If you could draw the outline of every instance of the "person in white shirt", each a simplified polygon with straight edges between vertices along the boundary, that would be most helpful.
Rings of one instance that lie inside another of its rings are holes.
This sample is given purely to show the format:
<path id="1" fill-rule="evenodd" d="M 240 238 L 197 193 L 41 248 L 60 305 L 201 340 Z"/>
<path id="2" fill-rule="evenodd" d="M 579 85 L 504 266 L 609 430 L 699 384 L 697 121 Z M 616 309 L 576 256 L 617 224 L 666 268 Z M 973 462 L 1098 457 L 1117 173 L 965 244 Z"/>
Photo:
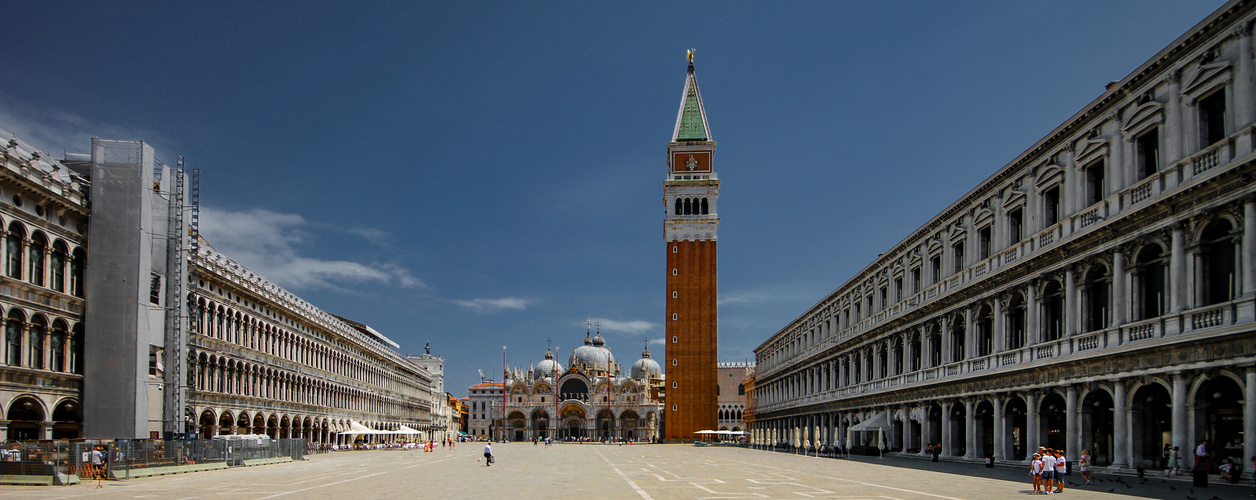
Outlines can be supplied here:
<path id="1" fill-rule="evenodd" d="M 1042 472 L 1042 478 L 1044 489 L 1043 494 L 1052 494 L 1055 484 L 1055 458 L 1053 454 L 1053 450 L 1048 449 L 1043 453 L 1042 458 L 1043 465 Z"/>
<path id="2" fill-rule="evenodd" d="M 492 461 L 493 459 L 493 455 L 491 447 L 491 443 L 486 443 L 484 450 L 484 454 L 486 466 L 491 466 Z"/>
<path id="3" fill-rule="evenodd" d="M 1031 464 L 1031 473 L 1034 489 L 1034 493 L 1041 493 L 1042 480 L 1041 476 L 1042 470 L 1042 465 L 1041 455 L 1037 454 L 1034 454 Z"/>
<path id="4" fill-rule="evenodd" d="M 1056 493 L 1062 493 L 1064 490 L 1065 481 L 1064 477 L 1067 471 L 1067 463 L 1063 451 L 1059 450 L 1056 450 L 1055 473 Z"/>

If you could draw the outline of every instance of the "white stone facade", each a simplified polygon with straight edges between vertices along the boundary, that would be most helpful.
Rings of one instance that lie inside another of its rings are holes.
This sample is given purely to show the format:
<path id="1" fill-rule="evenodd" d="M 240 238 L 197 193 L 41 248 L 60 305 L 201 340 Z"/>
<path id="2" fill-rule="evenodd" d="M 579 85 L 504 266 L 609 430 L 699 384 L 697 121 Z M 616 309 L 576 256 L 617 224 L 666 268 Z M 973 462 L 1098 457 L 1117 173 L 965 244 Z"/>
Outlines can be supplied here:
<path id="1" fill-rule="evenodd" d="M 1159 466 L 1163 445 L 1178 446 L 1189 468 L 1197 442 L 1210 440 L 1215 465 L 1224 456 L 1251 467 L 1248 457 L 1256 456 L 1256 432 L 1256 153 L 1253 148 L 1256 117 L 1252 32 L 1256 4 L 1231 1 L 940 213 L 760 345 L 748 414 L 755 445 L 794 447 L 841 444 L 879 448 L 865 433 L 848 433 L 854 424 L 885 421 L 886 448 L 900 453 L 920 453 L 930 443 L 941 443 L 943 455 L 968 460 L 1020 461 L 1040 445 L 1064 449 L 1071 460 L 1086 449 L 1099 467 Z"/>

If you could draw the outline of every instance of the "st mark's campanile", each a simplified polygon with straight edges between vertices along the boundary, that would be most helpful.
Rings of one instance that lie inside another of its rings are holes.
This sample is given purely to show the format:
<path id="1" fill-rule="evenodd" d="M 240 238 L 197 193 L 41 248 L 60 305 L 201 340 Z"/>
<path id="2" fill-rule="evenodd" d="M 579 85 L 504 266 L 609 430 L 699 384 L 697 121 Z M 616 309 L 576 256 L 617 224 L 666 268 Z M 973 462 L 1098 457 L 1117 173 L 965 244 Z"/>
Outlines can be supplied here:
<path id="1" fill-rule="evenodd" d="M 667 289 L 665 369 L 666 374 L 664 438 L 671 442 L 693 440 L 698 430 L 717 429 L 717 232 L 719 222 L 717 207 L 719 181 L 713 166 L 713 159 L 716 143 L 711 137 L 694 70 L 693 54 L 690 50 L 688 69 L 677 119 L 672 138 L 668 146 L 668 173 L 664 186 Z"/>

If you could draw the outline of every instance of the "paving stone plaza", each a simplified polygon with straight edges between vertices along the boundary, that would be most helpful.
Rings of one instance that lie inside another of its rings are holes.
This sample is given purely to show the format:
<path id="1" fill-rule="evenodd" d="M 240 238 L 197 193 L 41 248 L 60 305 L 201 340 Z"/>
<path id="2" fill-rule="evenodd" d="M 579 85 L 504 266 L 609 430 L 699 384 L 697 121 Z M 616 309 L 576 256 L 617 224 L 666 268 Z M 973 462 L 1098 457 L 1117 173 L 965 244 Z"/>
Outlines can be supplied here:
<path id="1" fill-rule="evenodd" d="M 619 446 L 558 444 L 549 448 L 523 443 L 494 445 L 497 462 L 486 468 L 481 458 L 483 444 L 466 443 L 455 449 L 424 453 L 420 451 L 361 451 L 313 455 L 305 462 L 106 482 L 99 489 L 94 482 L 62 487 L 5 487 L 0 493 L 3 498 L 40 499 L 90 498 L 113 499 L 151 498 L 172 499 L 197 498 L 232 499 L 367 498 L 602 499 L 904 499 L 1000 499 L 1033 496 L 1027 474 L 1019 468 L 1002 467 L 991 469 L 967 463 L 946 462 L 934 463 L 921 459 L 863 457 L 850 459 L 829 459 L 743 449 L 678 445 Z M 1205 489 L 1194 489 L 1186 479 L 1165 481 L 1155 474 L 1147 484 L 1138 484 L 1137 478 L 1099 475 L 1096 486 L 1068 487 L 1061 498 L 1096 499 L 1143 498 L 1198 500 L 1251 498 L 1252 485 L 1212 485 Z"/>

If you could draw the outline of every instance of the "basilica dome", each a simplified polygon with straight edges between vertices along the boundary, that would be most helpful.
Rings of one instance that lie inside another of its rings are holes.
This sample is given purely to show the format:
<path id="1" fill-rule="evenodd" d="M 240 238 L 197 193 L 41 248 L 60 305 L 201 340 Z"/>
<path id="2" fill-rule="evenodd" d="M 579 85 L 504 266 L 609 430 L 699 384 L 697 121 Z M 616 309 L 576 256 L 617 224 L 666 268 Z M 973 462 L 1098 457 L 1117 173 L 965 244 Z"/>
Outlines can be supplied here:
<path id="1" fill-rule="evenodd" d="M 642 355 L 643 357 L 632 365 L 631 370 L 631 377 L 635 379 L 661 378 L 661 369 L 658 363 L 650 358 L 649 350 L 645 350 Z"/>
<path id="2" fill-rule="evenodd" d="M 546 351 L 545 359 L 536 365 L 533 371 L 533 376 L 536 378 L 552 377 L 556 374 L 560 375 L 564 373 L 564 367 L 553 359 L 553 353 Z"/>
<path id="3" fill-rule="evenodd" d="M 585 345 L 575 348 L 568 363 L 574 367 L 584 365 L 585 369 L 597 371 L 609 371 L 611 365 L 615 361 L 609 349 L 604 347 L 604 341 L 600 335 L 591 340 L 586 336 Z"/>

